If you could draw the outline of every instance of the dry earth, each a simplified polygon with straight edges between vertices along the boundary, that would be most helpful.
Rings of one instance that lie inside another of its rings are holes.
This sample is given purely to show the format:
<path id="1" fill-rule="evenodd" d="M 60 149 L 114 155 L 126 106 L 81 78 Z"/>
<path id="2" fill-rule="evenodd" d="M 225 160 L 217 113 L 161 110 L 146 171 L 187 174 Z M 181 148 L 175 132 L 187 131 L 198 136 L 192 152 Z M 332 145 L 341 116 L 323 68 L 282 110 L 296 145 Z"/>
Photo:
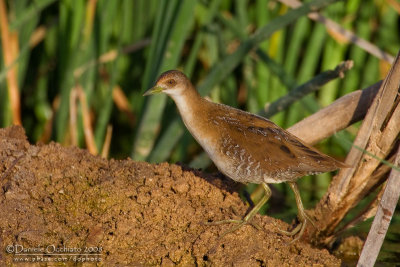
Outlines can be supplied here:
<path id="1" fill-rule="evenodd" d="M 156 165 L 128 160 L 108 160 L 90 155 L 87 151 L 73 147 L 65 148 L 56 143 L 45 145 L 30 145 L 22 128 L 15 126 L 0 130 L 0 219 L 0 265 L 32 266 L 32 261 L 39 261 L 41 266 L 53 266 L 58 259 L 69 265 L 81 265 L 81 261 L 86 260 L 85 266 L 175 266 L 339 266 L 341 262 L 326 250 L 317 249 L 300 241 L 288 246 L 289 238 L 278 233 L 277 227 L 286 229 L 288 224 L 270 217 L 257 215 L 254 220 L 263 230 L 258 230 L 249 224 L 236 232 L 217 238 L 232 225 L 208 226 L 203 222 L 233 218 L 240 218 L 249 208 L 238 196 L 237 185 L 229 179 L 215 175 L 210 175 L 176 165 L 164 163 Z M 90 253 L 82 257 L 67 254 Z M 19 258 L 28 262 L 15 264 Z"/>

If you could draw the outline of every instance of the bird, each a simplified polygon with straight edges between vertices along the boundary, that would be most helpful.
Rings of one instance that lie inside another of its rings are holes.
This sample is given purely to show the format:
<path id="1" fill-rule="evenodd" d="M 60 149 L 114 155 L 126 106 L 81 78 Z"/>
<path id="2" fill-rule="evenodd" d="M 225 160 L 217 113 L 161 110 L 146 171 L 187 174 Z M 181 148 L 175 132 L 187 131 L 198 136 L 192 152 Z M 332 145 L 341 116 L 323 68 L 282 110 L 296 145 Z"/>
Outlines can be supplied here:
<path id="1" fill-rule="evenodd" d="M 232 232 L 249 222 L 271 196 L 271 191 L 268 184 L 287 182 L 294 193 L 298 211 L 297 217 L 299 222 L 292 231 L 280 231 L 289 236 L 298 236 L 293 239 L 293 243 L 300 239 L 304 232 L 307 222 L 312 223 L 315 228 L 315 223 L 305 211 L 296 181 L 303 176 L 333 171 L 347 166 L 347 165 L 319 151 L 266 118 L 219 103 L 215 103 L 201 96 L 186 75 L 178 70 L 170 70 L 161 74 L 153 87 L 148 90 L 142 95 L 146 96 L 161 93 L 168 95 L 175 103 L 185 125 L 188 130 L 208 155 L 220 172 L 237 182 L 261 184 L 265 192 L 262 198 L 248 213 L 243 219 L 239 220 L 230 219 L 208 223 L 212 224 L 234 223 L 238 225 L 224 234 Z"/>

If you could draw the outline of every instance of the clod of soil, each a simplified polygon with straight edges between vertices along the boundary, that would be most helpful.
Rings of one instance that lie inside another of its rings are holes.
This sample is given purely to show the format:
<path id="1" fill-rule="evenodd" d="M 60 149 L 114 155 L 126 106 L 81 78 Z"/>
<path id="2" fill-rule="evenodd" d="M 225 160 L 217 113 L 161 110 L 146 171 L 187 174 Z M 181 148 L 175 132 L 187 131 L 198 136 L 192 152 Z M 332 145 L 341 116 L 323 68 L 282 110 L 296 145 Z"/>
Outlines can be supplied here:
<path id="1" fill-rule="evenodd" d="M 15 126 L 0 130 L 0 219 L 0 266 L 10 265 L 19 261 L 28 262 L 36 261 L 53 265 L 55 260 L 61 260 L 64 264 L 71 265 L 84 261 L 103 266 L 125 265 L 134 266 L 172 265 L 189 266 L 290 266 L 339 266 L 341 262 L 326 250 L 319 250 L 301 242 L 289 245 L 290 238 L 278 233 L 278 228 L 286 229 L 288 224 L 266 216 L 255 215 L 254 222 L 261 227 L 261 231 L 248 224 L 235 232 L 218 238 L 233 225 L 208 226 L 203 222 L 234 218 L 239 219 L 249 209 L 235 191 L 236 184 L 229 179 L 206 174 L 176 165 L 164 163 L 156 165 L 129 160 L 108 160 L 90 155 L 87 151 L 72 147 L 67 148 L 55 143 L 47 145 L 30 145 L 22 128 Z"/>

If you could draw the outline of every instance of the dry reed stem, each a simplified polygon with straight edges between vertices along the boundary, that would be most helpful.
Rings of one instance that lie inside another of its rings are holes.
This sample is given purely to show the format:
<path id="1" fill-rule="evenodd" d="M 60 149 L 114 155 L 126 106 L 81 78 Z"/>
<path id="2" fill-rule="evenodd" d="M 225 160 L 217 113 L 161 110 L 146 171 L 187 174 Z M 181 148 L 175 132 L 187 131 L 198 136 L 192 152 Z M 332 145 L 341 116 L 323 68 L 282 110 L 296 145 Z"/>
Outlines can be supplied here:
<path id="1" fill-rule="evenodd" d="M 104 143 L 102 148 L 101 157 L 106 158 L 108 158 L 109 154 L 110 146 L 111 145 L 112 133 L 113 128 L 112 125 L 109 124 L 107 127 L 105 139 Z"/>
<path id="2" fill-rule="evenodd" d="M 369 233 L 360 256 L 357 266 L 374 266 L 376 260 L 382 245 L 399 199 L 400 195 L 400 173 L 399 168 L 395 169 L 393 168 L 386 184 L 382 198 L 379 203 L 376 214 Z M 400 166 L 400 146 L 399 144 L 394 164 L 398 167 Z"/>
<path id="3" fill-rule="evenodd" d="M 90 113 L 87 103 L 87 100 L 86 95 L 83 89 L 80 85 L 77 85 L 77 89 L 79 98 L 81 104 L 82 114 L 83 119 L 84 133 L 86 145 L 88 149 L 91 154 L 96 155 L 98 154 L 98 150 L 95 141 L 92 127 Z"/>
<path id="4" fill-rule="evenodd" d="M 335 132 L 339 131 L 360 120 L 363 119 L 367 111 L 378 91 L 382 82 L 378 82 L 370 87 L 352 92 L 338 99 L 330 105 L 322 109 L 299 122 L 287 129 L 288 131 L 297 136 L 309 144 L 313 145 L 326 138 L 332 136 Z"/>
<path id="5" fill-rule="evenodd" d="M 9 25 L 8 25 L 6 5 L 4 0 L 0 0 L 0 16 L 1 36 L 5 68 L 13 63 L 14 59 L 18 57 L 18 42 L 17 35 L 9 32 Z M 18 85 L 17 72 L 17 65 L 14 65 L 7 73 L 8 94 L 10 99 L 12 115 L 13 123 L 17 125 L 22 125 L 21 118 L 20 97 Z"/>
<path id="6" fill-rule="evenodd" d="M 387 3 L 391 6 L 392 6 L 393 9 L 397 11 L 396 12 L 400 14 L 400 3 L 395 0 L 386 0 Z"/>
<path id="7" fill-rule="evenodd" d="M 70 139 L 70 144 L 73 146 L 78 146 L 78 139 L 77 132 L 78 134 L 77 125 L 77 121 L 78 111 L 77 113 L 78 108 L 77 107 L 78 93 L 76 88 L 73 88 L 70 93 L 69 110 L 70 111 L 69 122 L 70 126 L 69 127 L 70 135 L 71 141 Z"/>
<path id="8" fill-rule="evenodd" d="M 40 26 L 36 28 L 32 34 L 29 41 L 29 47 L 32 49 L 37 46 L 40 42 L 44 40 L 45 37 L 47 32 L 47 28 L 44 26 Z"/>
<path id="9" fill-rule="evenodd" d="M 318 222 L 319 229 L 321 232 L 315 242 L 322 244 L 328 244 L 334 239 L 333 235 L 337 226 L 347 213 L 351 209 L 357 205 L 370 191 L 379 180 L 372 181 L 373 174 L 381 163 L 381 161 L 372 155 L 385 159 L 392 150 L 400 129 L 400 110 L 399 102 L 396 98 L 398 94 L 400 77 L 400 60 L 398 55 L 387 77 L 384 81 L 366 116 L 355 140 L 354 145 L 347 157 L 346 162 L 351 168 L 342 169 L 337 176 L 334 177 L 328 191 L 318 204 L 314 211 Z M 365 150 L 370 153 L 365 153 L 360 150 Z"/>
<path id="10" fill-rule="evenodd" d="M 376 213 L 379 202 L 384 192 L 384 185 L 379 192 L 373 200 L 357 215 L 349 222 L 339 230 L 335 232 L 334 236 L 338 236 L 348 229 L 352 228 L 359 223 L 373 217 Z M 385 164 L 381 164 L 374 172 L 371 176 L 370 183 L 371 183 L 370 188 L 370 192 L 374 191 L 385 182 L 388 175 L 391 169 L 391 167 Z M 393 155 L 388 161 L 393 163 L 395 159 L 395 155 Z"/>
<path id="11" fill-rule="evenodd" d="M 112 91 L 112 94 L 113 100 L 117 107 L 121 112 L 125 113 L 129 120 L 131 126 L 135 126 L 135 121 L 136 119 L 128 99 L 123 91 L 119 85 L 115 85 Z"/>
<path id="12" fill-rule="evenodd" d="M 81 85 L 77 84 L 74 88 L 71 89 L 70 96 L 70 126 L 71 144 L 74 146 L 78 146 L 78 140 L 77 135 L 78 131 L 77 126 L 77 118 L 78 114 L 77 99 L 81 105 L 81 109 L 83 122 L 85 142 L 88 150 L 91 154 L 96 155 L 98 154 L 97 146 L 96 146 L 91 122 L 90 113 L 89 109 L 87 105 L 86 95 Z"/>

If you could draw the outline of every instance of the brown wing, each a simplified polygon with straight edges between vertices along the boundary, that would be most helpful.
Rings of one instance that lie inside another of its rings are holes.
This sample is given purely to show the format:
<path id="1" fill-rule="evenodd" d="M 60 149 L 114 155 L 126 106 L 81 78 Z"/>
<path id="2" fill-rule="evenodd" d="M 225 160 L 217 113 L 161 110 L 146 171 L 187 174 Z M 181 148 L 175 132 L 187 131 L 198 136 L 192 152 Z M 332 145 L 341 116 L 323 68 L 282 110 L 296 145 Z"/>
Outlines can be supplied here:
<path id="1" fill-rule="evenodd" d="M 306 144 L 298 138 L 270 121 L 262 117 L 223 105 L 217 105 L 223 107 L 215 110 L 210 115 L 219 125 L 219 129 L 225 131 L 225 136 L 229 136 L 233 143 L 239 144 L 254 157 L 256 161 L 264 163 L 261 166 L 269 173 L 285 180 L 291 180 L 305 175 L 333 171 L 346 165 L 320 152 L 314 148 Z"/>

